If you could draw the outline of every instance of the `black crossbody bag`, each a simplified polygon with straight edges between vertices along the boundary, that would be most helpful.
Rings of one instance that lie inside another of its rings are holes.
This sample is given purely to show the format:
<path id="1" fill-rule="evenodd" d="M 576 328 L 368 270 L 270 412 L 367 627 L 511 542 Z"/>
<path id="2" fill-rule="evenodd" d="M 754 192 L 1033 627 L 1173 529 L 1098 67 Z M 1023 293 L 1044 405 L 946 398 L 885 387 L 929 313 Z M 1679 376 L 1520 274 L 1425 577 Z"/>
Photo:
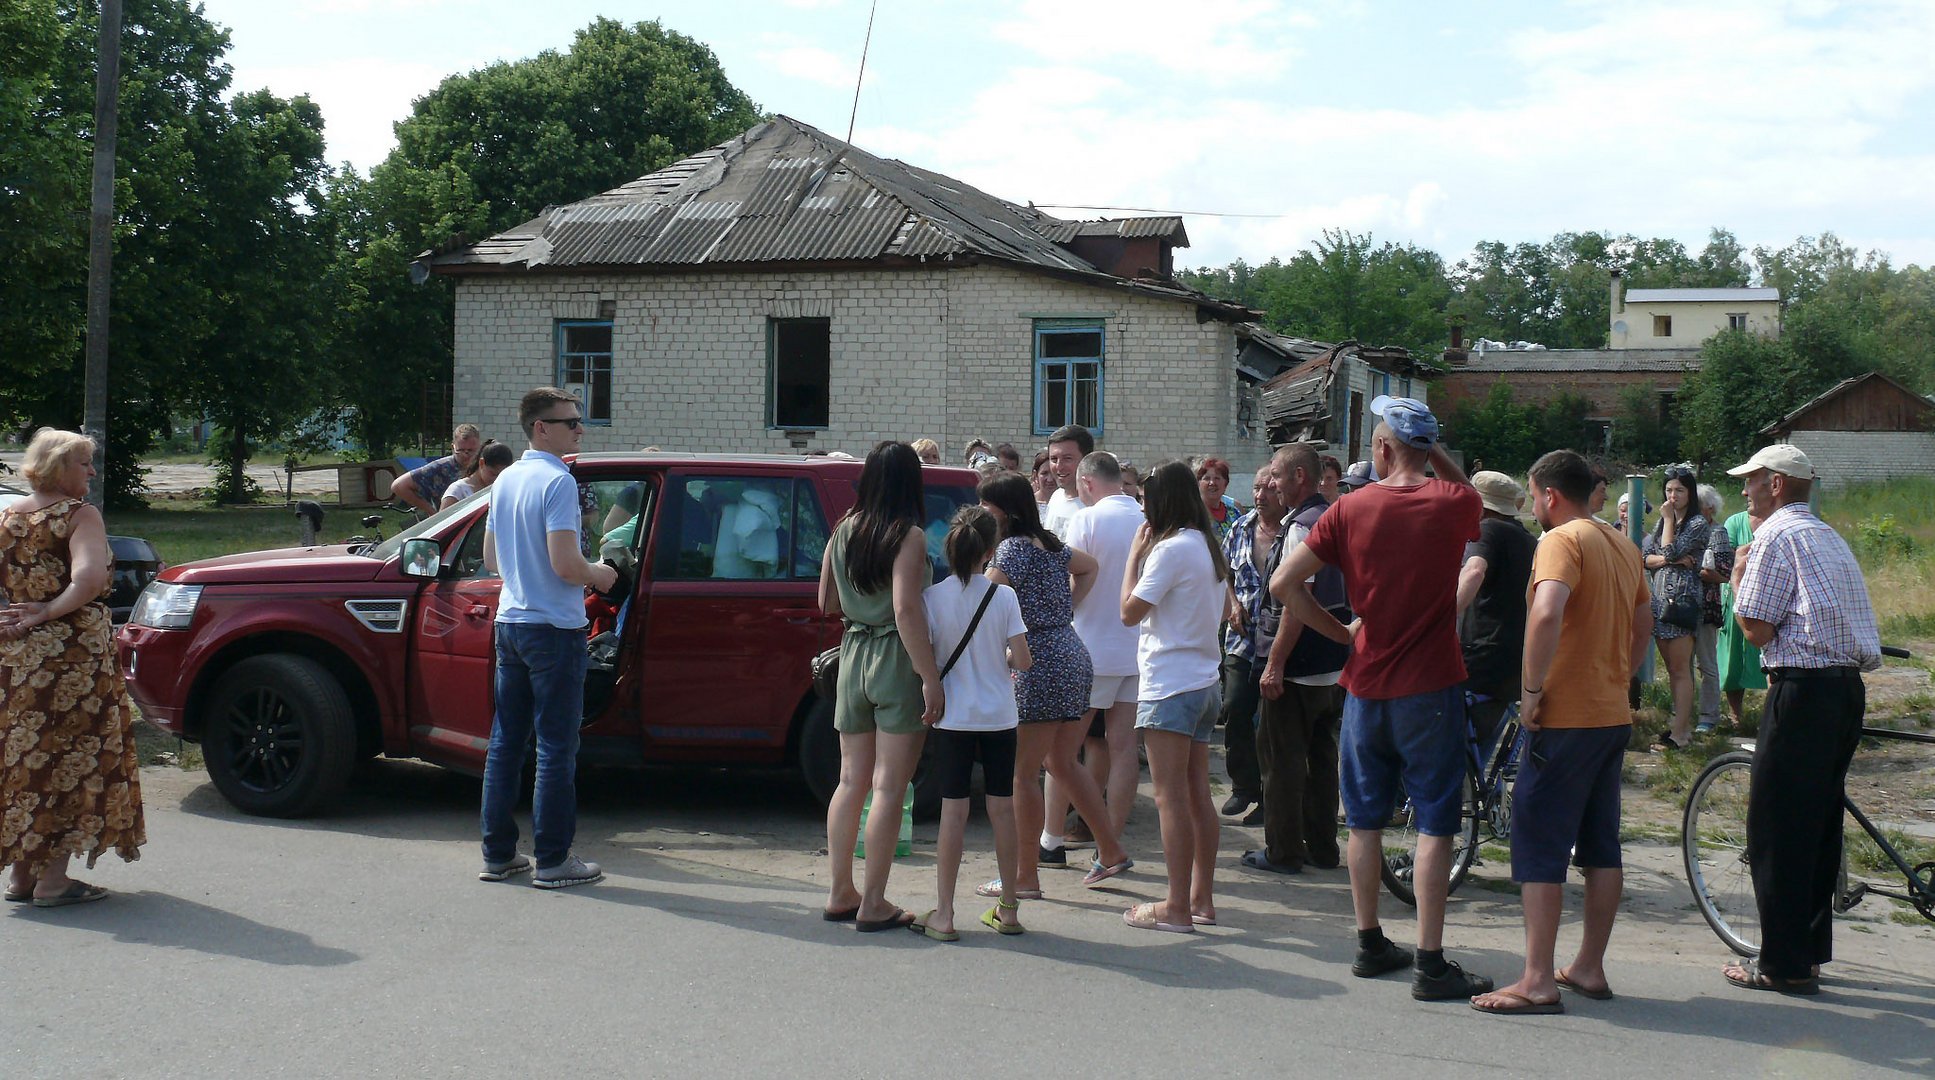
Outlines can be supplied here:
<path id="1" fill-rule="evenodd" d="M 825 700 L 833 701 L 836 693 L 841 646 L 836 646 L 817 655 L 810 663 L 811 676 L 817 694 Z M 960 641 L 939 673 L 942 680 L 953 669 L 973 637 L 998 587 L 989 581 L 987 590 L 969 623 Z"/>

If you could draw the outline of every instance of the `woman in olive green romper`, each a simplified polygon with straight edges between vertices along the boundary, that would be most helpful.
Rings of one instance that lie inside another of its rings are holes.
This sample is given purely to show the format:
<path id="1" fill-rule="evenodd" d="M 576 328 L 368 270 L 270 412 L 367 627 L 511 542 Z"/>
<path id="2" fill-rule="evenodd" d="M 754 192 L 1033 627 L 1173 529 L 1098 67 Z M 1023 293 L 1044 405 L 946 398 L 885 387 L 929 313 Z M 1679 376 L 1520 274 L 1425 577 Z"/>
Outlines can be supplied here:
<path id="1" fill-rule="evenodd" d="M 887 902 L 884 895 L 898 833 L 900 805 L 921 755 L 927 726 L 939 721 L 944 706 L 940 678 L 926 624 L 922 593 L 931 580 L 922 522 L 924 506 L 919 458 L 907 443 L 882 442 L 866 457 L 855 506 L 834 530 L 822 561 L 818 600 L 826 614 L 844 616 L 847 628 L 842 639 L 834 718 L 841 749 L 840 779 L 828 808 L 827 843 L 831 884 L 823 917 L 830 921 L 855 921 L 857 929 L 868 932 L 908 926 L 915 917 Z M 861 810 L 870 787 L 877 812 L 869 816 L 863 886 L 854 885 L 853 860 Z"/>

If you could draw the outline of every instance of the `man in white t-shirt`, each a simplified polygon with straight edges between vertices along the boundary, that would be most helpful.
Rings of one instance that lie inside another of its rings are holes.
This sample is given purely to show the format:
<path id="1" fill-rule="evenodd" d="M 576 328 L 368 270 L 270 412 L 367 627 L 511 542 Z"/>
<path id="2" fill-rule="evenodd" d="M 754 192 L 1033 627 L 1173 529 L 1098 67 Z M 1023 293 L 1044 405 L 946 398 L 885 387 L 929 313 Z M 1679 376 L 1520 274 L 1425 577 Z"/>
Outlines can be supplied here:
<path id="1" fill-rule="evenodd" d="M 1114 835 L 1120 835 L 1133 805 L 1140 769 L 1134 725 L 1139 689 L 1137 666 L 1138 627 L 1121 623 L 1118 598 L 1134 539 L 1145 519 L 1140 505 L 1124 493 L 1120 461 L 1104 450 L 1085 455 L 1077 470 L 1077 490 L 1083 506 L 1072 515 L 1061 535 L 1067 544 L 1094 557 L 1099 565 L 1095 582 L 1074 612 L 1073 626 L 1091 656 L 1094 671 L 1087 724 L 1064 725 L 1063 737 L 1079 739 L 1086 735 L 1086 764 L 1105 795 Z M 1048 782 L 1040 860 L 1050 865 L 1065 865 L 1064 836 L 1058 835 L 1069 808 L 1067 797 L 1052 778 Z"/>
<path id="2" fill-rule="evenodd" d="M 1094 437 L 1086 427 L 1070 424 L 1059 428 L 1050 435 L 1048 446 L 1048 464 L 1057 486 L 1049 501 L 1043 520 L 1043 525 L 1058 536 L 1063 536 L 1069 519 L 1083 506 L 1077 488 L 1077 474 L 1081 462 L 1094 451 Z"/>

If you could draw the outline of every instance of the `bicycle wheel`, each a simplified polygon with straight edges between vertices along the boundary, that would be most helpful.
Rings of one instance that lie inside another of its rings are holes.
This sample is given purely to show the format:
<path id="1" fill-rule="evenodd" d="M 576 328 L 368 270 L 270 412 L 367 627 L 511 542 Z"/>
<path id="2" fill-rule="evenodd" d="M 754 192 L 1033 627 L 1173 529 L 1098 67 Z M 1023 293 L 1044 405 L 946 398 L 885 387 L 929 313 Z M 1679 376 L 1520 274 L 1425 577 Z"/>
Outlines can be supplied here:
<path id="1" fill-rule="evenodd" d="M 1753 757 L 1748 751 L 1734 751 L 1713 759 L 1698 776 L 1689 793 L 1683 816 L 1683 860 L 1695 903 L 1714 933 L 1734 952 L 1746 958 L 1757 956 L 1760 927 L 1751 874 L 1746 855 L 1748 797 Z"/>
<path id="2" fill-rule="evenodd" d="M 1399 806 L 1384 830 L 1382 881 L 1392 895 L 1407 905 L 1416 907 L 1416 899 L 1413 884 L 1416 845 L 1418 838 L 1416 814 L 1408 798 L 1400 791 Z M 1477 853 L 1476 782 L 1468 771 L 1461 784 L 1461 814 L 1458 832 L 1454 835 L 1447 895 L 1454 893 L 1467 875 Z"/>

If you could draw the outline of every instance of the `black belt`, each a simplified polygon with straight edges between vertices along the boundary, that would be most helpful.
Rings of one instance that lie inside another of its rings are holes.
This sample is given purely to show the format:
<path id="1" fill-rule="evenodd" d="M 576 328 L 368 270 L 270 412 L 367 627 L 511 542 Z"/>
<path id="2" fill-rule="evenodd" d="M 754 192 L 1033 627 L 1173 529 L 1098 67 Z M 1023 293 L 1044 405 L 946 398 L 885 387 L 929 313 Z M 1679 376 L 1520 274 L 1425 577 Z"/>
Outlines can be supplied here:
<path id="1" fill-rule="evenodd" d="M 1769 678 L 1786 679 L 1860 678 L 1860 670 L 1852 666 L 1836 666 L 1815 668 L 1785 667 L 1762 668 L 1763 673 Z"/>

